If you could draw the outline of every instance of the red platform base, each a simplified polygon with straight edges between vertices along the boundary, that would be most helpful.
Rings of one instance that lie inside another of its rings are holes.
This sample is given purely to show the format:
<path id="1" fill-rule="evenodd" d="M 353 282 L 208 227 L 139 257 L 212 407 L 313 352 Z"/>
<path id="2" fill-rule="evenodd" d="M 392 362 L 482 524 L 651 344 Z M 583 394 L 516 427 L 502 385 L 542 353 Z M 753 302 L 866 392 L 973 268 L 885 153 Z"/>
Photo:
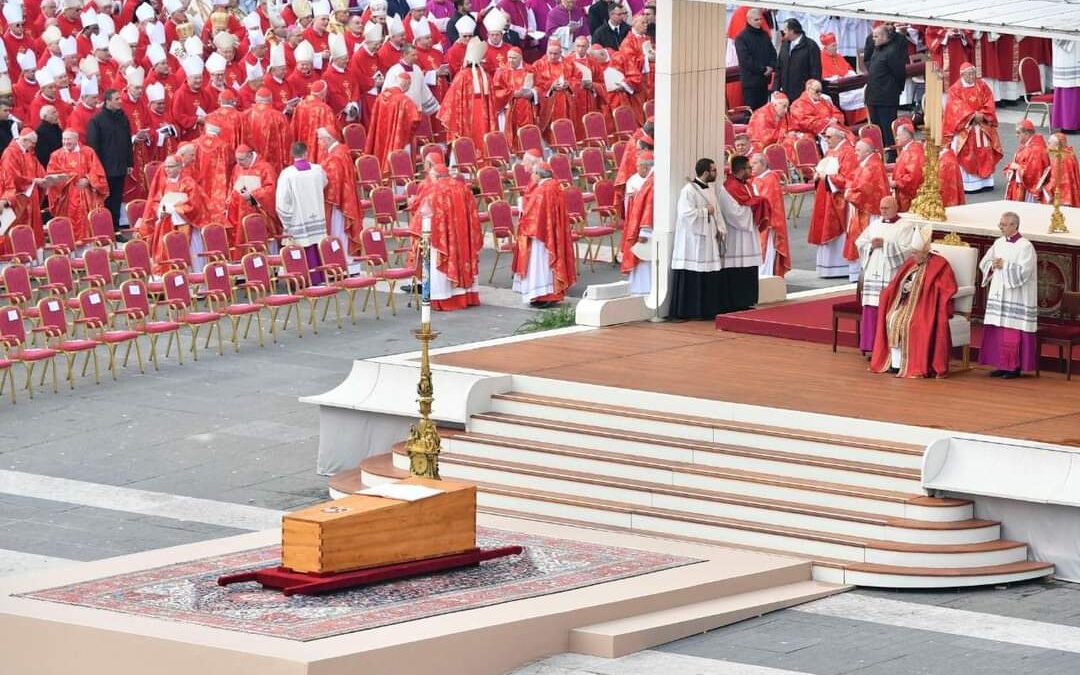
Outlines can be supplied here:
<path id="1" fill-rule="evenodd" d="M 281 590 L 285 596 L 300 595 L 310 595 L 358 587 L 380 582 L 393 580 L 476 565 L 482 562 L 502 557 L 519 554 L 524 550 L 520 545 L 486 550 L 474 549 L 458 554 L 348 572 L 329 574 L 301 573 L 280 566 L 220 577 L 216 582 L 221 586 L 245 582 L 256 581 L 266 588 Z"/>

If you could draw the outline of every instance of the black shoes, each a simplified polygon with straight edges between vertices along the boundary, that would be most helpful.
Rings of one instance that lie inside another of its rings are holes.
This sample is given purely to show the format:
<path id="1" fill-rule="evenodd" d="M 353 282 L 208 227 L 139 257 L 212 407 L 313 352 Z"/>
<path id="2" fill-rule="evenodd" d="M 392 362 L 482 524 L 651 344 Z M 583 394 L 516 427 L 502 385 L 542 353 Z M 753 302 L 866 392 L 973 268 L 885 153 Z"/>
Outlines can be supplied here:
<path id="1" fill-rule="evenodd" d="M 1016 379 L 1021 377 L 1021 371 L 1018 369 L 1013 371 L 1005 370 L 995 370 L 990 373 L 990 377 L 1005 379 Z"/>
<path id="2" fill-rule="evenodd" d="M 1003 376 L 1008 371 L 1000 370 L 993 370 L 989 375 L 990 377 L 999 378 Z"/>

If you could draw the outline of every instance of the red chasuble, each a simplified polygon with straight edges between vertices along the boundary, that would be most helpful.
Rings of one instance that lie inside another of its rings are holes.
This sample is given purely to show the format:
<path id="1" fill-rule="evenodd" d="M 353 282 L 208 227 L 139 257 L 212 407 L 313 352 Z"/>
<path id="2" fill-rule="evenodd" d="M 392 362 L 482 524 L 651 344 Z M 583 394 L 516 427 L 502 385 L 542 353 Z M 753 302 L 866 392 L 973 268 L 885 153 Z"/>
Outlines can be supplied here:
<path id="1" fill-rule="evenodd" d="M 814 135 L 821 134 L 832 124 L 844 124 L 844 116 L 842 111 L 835 107 L 826 97 L 822 96 L 816 102 L 805 92 L 792 102 L 789 109 L 788 122 L 791 130 Z"/>
<path id="2" fill-rule="evenodd" d="M 576 67 L 564 60 L 555 62 L 545 58 L 534 62 L 535 85 L 541 98 L 539 117 L 539 126 L 544 131 L 546 139 L 549 143 L 555 141 L 551 129 L 551 123 L 558 119 L 574 120 L 578 115 L 574 99 L 574 90 L 581 86 L 581 76 Z M 556 89 L 556 85 L 566 84 L 568 88 Z"/>
<path id="3" fill-rule="evenodd" d="M 76 240 L 85 240 L 90 234 L 88 213 L 92 210 L 101 207 L 109 193 L 108 181 L 103 168 L 93 149 L 87 146 L 80 146 L 72 153 L 61 147 L 50 156 L 46 174 L 67 174 L 68 178 L 65 182 L 49 188 L 47 192 L 49 211 L 54 217 L 59 216 L 67 217 L 71 220 Z M 84 188 L 77 185 L 82 178 L 86 178 L 89 182 Z"/>
<path id="4" fill-rule="evenodd" d="M 150 157 L 152 145 L 156 144 L 157 137 L 156 132 L 159 125 L 153 124 L 146 98 L 141 96 L 134 102 L 126 91 L 120 94 L 122 107 L 129 120 L 131 132 L 133 136 L 143 129 L 148 130 L 149 136 L 149 143 L 133 142 L 133 167 L 125 183 L 124 202 L 133 199 L 145 199 L 148 187 L 143 168 Z"/>
<path id="5" fill-rule="evenodd" d="M 235 163 L 235 154 L 228 141 L 222 136 L 213 136 L 205 134 L 195 142 L 196 152 L 194 163 L 196 175 L 205 195 L 204 213 L 208 223 L 217 223 L 226 224 L 226 204 L 231 188 L 229 177 L 232 167 Z"/>
<path id="6" fill-rule="evenodd" d="M 258 214 L 264 217 L 271 232 L 280 232 L 280 227 L 275 207 L 277 170 L 256 153 L 256 158 L 251 167 L 243 168 L 238 164 L 234 166 L 229 182 L 229 193 L 226 205 L 228 222 L 231 226 L 232 244 L 237 245 L 244 242 L 244 237 L 242 224 L 245 217 L 252 214 Z M 238 180 L 246 175 L 258 178 L 260 187 L 248 193 L 256 200 L 257 206 L 251 204 L 247 198 L 240 195 L 234 188 Z"/>
<path id="7" fill-rule="evenodd" d="M 293 139 L 297 142 L 303 142 L 307 145 L 309 153 L 308 159 L 313 163 L 322 163 L 322 150 L 318 141 L 317 132 L 319 128 L 326 128 L 331 131 L 337 130 L 336 116 L 333 110 L 321 99 L 317 96 L 309 94 L 297 106 L 293 113 L 292 128 Z"/>
<path id="8" fill-rule="evenodd" d="M 874 152 L 859 163 L 844 196 L 852 206 L 851 214 L 847 226 L 847 236 L 844 248 L 844 255 L 847 260 L 854 261 L 859 259 L 858 251 L 855 245 L 857 239 L 869 224 L 870 215 L 880 215 L 880 201 L 890 193 L 884 164 L 879 154 Z"/>
<path id="9" fill-rule="evenodd" d="M 1061 183 L 1060 203 L 1064 206 L 1080 206 L 1080 165 L 1075 154 L 1070 146 L 1063 142 L 1059 145 L 1066 153 L 1062 159 L 1060 172 L 1059 174 L 1057 157 L 1050 157 L 1051 173 L 1044 190 L 1045 203 L 1053 204 L 1054 192 L 1059 182 Z"/>
<path id="10" fill-rule="evenodd" d="M 362 218 L 363 212 L 356 189 L 357 179 L 353 162 L 348 148 L 341 143 L 335 143 L 324 156 L 321 164 L 327 176 L 328 182 L 325 191 L 327 206 L 327 221 L 328 235 L 331 221 L 331 207 L 336 206 L 345 216 L 345 231 L 349 237 L 352 250 L 359 250 L 363 225 Z"/>
<path id="11" fill-rule="evenodd" d="M 292 128 L 287 118 L 271 104 L 257 103 L 246 112 L 244 123 L 244 136 L 247 144 L 264 160 L 268 162 L 275 171 L 279 171 L 291 163 L 290 147 L 293 141 Z"/>
<path id="12" fill-rule="evenodd" d="M 35 238 L 38 248 L 44 246 L 45 241 L 40 204 L 41 204 L 41 189 L 35 186 L 27 197 L 27 192 L 35 178 L 45 177 L 45 172 L 33 150 L 24 151 L 17 139 L 10 142 L 0 158 L 0 169 L 14 184 L 15 193 L 13 204 L 17 223 L 29 225 L 35 234 Z"/>
<path id="13" fill-rule="evenodd" d="M 907 326 L 903 343 L 903 361 L 899 376 L 913 378 L 932 376 L 945 377 L 948 373 L 951 340 L 948 321 L 952 313 L 951 300 L 957 290 L 957 284 L 950 265 L 944 258 L 932 253 L 921 267 L 912 256 L 899 269 L 880 297 L 878 318 L 870 369 L 879 373 L 888 371 L 891 356 L 888 335 L 888 313 L 899 304 L 902 287 L 910 272 L 914 275 L 906 305 L 907 309 L 898 320 L 900 327 Z"/>
<path id="14" fill-rule="evenodd" d="M 218 108 L 207 116 L 207 123 L 217 126 L 220 130 L 220 137 L 227 143 L 232 153 L 240 145 L 245 143 L 243 132 L 243 124 L 244 114 L 234 107 L 224 106 Z"/>
<path id="15" fill-rule="evenodd" d="M 640 261 L 633 253 L 632 248 L 637 242 L 642 228 L 652 228 L 654 224 L 654 175 L 651 171 L 639 190 L 632 197 L 625 220 L 621 245 L 622 253 L 621 272 L 628 273 L 632 271 Z"/>
<path id="16" fill-rule="evenodd" d="M 794 161 L 794 149 L 793 142 L 787 137 L 789 130 L 789 115 L 785 114 L 778 119 L 775 110 L 771 104 L 767 104 L 752 113 L 747 129 L 747 133 L 750 137 L 755 152 L 762 152 L 766 146 L 779 143 L 784 148 L 789 160 Z"/>
<path id="17" fill-rule="evenodd" d="M 492 79 L 492 90 L 496 109 L 505 113 L 504 133 L 511 148 L 520 150 L 517 138 L 517 130 L 524 126 L 537 124 L 537 108 L 532 98 L 514 97 L 514 94 L 525 87 L 526 79 L 533 79 L 531 66 L 524 65 L 515 70 L 508 67 L 498 69 Z"/>
<path id="18" fill-rule="evenodd" d="M 923 181 L 925 158 L 924 148 L 920 142 L 911 141 L 899 151 L 892 175 L 892 179 L 895 184 L 895 192 L 900 212 L 908 211 Z"/>
<path id="19" fill-rule="evenodd" d="M 183 174 L 175 180 L 168 179 L 162 169 L 160 173 L 161 180 L 155 180 L 144 211 L 142 231 L 150 232 L 150 249 L 155 262 L 155 273 L 162 274 L 171 267 L 165 263 L 164 236 L 177 228 L 189 236 L 191 227 L 201 228 L 207 222 L 204 207 L 207 199 L 197 180 Z M 174 224 L 171 214 L 167 213 L 158 216 L 158 210 L 163 196 L 168 193 L 182 193 L 187 195 L 187 200 L 177 205 L 176 210 L 185 220 L 186 224 Z"/>
<path id="20" fill-rule="evenodd" d="M 380 70 L 377 54 L 372 54 L 362 45 L 350 58 L 348 71 L 354 75 L 359 94 L 359 99 L 361 106 L 361 119 L 366 127 L 370 127 L 370 121 L 379 86 L 375 79 Z"/>
<path id="21" fill-rule="evenodd" d="M 619 53 L 623 56 L 625 67 L 624 73 L 628 75 L 632 72 L 640 75 L 642 86 L 636 90 L 633 99 L 636 119 L 644 119 L 643 109 L 645 101 L 653 99 L 655 70 L 655 61 L 648 61 L 648 68 L 649 72 L 645 72 L 647 59 L 645 53 L 647 42 L 651 53 L 652 41 L 647 35 L 638 35 L 631 29 L 620 44 Z"/>
<path id="22" fill-rule="evenodd" d="M 952 137 L 958 140 L 957 158 L 960 166 L 969 174 L 983 178 L 992 175 L 995 167 L 1004 155 L 998 134 L 993 92 L 983 81 L 977 79 L 973 87 L 965 87 L 962 81 L 958 81 L 949 88 L 947 101 L 943 117 L 943 130 L 946 136 L 945 142 L 950 144 Z M 981 113 L 985 119 L 976 125 L 973 119 L 974 113 Z"/>
<path id="23" fill-rule="evenodd" d="M 772 231 L 775 253 L 773 270 L 769 271 L 773 275 L 783 277 L 791 268 L 791 260 L 788 233 L 782 188 L 779 177 L 776 172 L 769 170 L 751 180 L 754 192 L 769 204 L 768 226 L 760 230 L 760 242 L 763 259 L 767 249 L 768 235 Z"/>
<path id="24" fill-rule="evenodd" d="M 466 136 L 471 137 L 479 155 L 484 150 L 483 137 L 488 132 L 498 130 L 498 107 L 495 99 L 492 79 L 481 66 L 463 68 L 455 76 L 446 93 L 436 117 L 446 129 L 448 138 L 451 142 L 459 137 Z M 411 135 L 404 143 L 411 142 Z"/>
<path id="25" fill-rule="evenodd" d="M 67 123 L 64 129 L 71 129 L 77 132 L 79 136 L 79 142 L 85 145 L 87 128 L 90 120 L 100 110 L 95 107 L 88 107 L 81 101 L 74 105 L 71 113 L 68 117 Z"/>
<path id="26" fill-rule="evenodd" d="M 416 205 L 427 204 L 431 209 L 431 247 L 439 252 L 437 269 L 445 276 L 454 288 L 469 289 L 473 287 L 479 273 L 479 253 L 483 245 L 483 236 L 477 204 L 468 184 L 455 178 L 443 177 L 426 186 Z M 479 293 L 469 292 L 442 300 L 431 300 L 436 310 L 447 311 L 479 305 Z M 419 208 L 415 208 L 411 220 L 416 222 L 414 229 L 421 227 Z"/>
<path id="27" fill-rule="evenodd" d="M 924 32 L 924 37 L 928 51 L 936 64 L 943 69 L 947 84 L 960 82 L 960 67 L 965 62 L 975 63 L 973 33 L 969 31 L 960 31 L 960 35 L 949 35 L 949 29 L 935 26 L 927 26 Z"/>
<path id="28" fill-rule="evenodd" d="M 962 205 L 966 203 L 966 198 L 963 188 L 962 177 L 956 155 L 951 148 L 946 147 L 941 153 L 939 159 L 939 182 L 943 205 L 948 206 Z"/>
<path id="29" fill-rule="evenodd" d="M 1042 191 L 1045 182 L 1049 176 L 1050 166 L 1050 160 L 1047 150 L 1045 141 L 1041 135 L 1036 134 L 1018 148 L 1012 161 L 1020 166 L 1020 170 L 1006 169 L 1007 184 L 1005 197 L 1007 200 L 1026 201 L 1029 194 L 1036 202 L 1041 202 L 1043 197 Z"/>
<path id="30" fill-rule="evenodd" d="M 385 172 L 389 172 L 389 156 L 392 151 L 403 149 L 411 143 L 420 117 L 420 113 L 414 101 L 398 87 L 394 86 L 380 93 L 373 109 L 371 123 L 368 129 L 365 152 L 379 158 Z"/>
<path id="31" fill-rule="evenodd" d="M 827 156 L 835 156 L 839 162 L 839 172 L 831 177 L 832 187 L 829 186 L 829 180 L 822 178 L 817 183 L 813 209 L 808 236 L 808 243 L 815 245 L 827 244 L 844 233 L 847 223 L 847 203 L 844 198 L 844 190 L 850 184 L 859 163 L 853 147 L 846 141 L 828 151 Z"/>
<path id="32" fill-rule="evenodd" d="M 577 280 L 576 257 L 562 188 L 557 180 L 550 178 L 541 181 L 526 197 L 518 227 L 512 267 L 514 274 L 523 278 L 527 276 L 532 240 L 536 239 L 546 247 L 553 276 L 553 293 L 534 299 L 538 301 L 559 301 Z"/>
<path id="33" fill-rule="evenodd" d="M 199 91 L 192 90 L 190 86 L 186 83 L 177 90 L 172 100 L 172 116 L 175 124 L 180 134 L 180 140 L 193 140 L 199 135 L 200 130 L 196 128 L 197 120 L 197 111 L 200 107 L 204 113 L 208 113 L 215 109 L 217 104 L 209 90 L 208 86 L 202 86 Z"/>

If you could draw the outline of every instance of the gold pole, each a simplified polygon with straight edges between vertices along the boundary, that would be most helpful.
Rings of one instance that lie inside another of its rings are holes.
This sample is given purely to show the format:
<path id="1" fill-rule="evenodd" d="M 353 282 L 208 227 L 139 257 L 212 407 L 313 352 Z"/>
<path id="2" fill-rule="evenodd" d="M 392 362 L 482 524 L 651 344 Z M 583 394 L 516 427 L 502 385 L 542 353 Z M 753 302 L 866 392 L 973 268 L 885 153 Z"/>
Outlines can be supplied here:
<path id="1" fill-rule="evenodd" d="M 942 222 L 946 221 L 945 210 L 941 196 L 939 169 L 939 148 L 935 143 L 931 134 L 925 142 L 924 178 L 917 194 L 911 205 L 911 211 L 927 221 Z"/>
<path id="2" fill-rule="evenodd" d="M 421 327 L 412 333 L 421 343 L 421 361 L 420 376 L 417 388 L 420 418 L 410 429 L 410 433 L 405 445 L 410 462 L 410 475 L 439 480 L 438 459 L 441 447 L 441 442 L 436 425 L 430 418 L 434 397 L 429 354 L 429 345 L 439 334 L 431 329 L 430 312 L 430 288 L 429 284 L 430 262 L 430 208 L 425 203 L 421 208 L 423 227 L 418 255 L 421 255 L 423 275 L 420 307 L 421 313 Z"/>
<path id="3" fill-rule="evenodd" d="M 1055 184 L 1053 199 L 1053 210 L 1050 221 L 1049 234 L 1064 233 L 1068 233 L 1069 231 L 1065 223 L 1064 216 L 1060 209 L 1061 201 L 1061 182 L 1063 167 L 1062 165 L 1065 152 L 1063 148 L 1059 147 L 1058 148 L 1050 149 L 1049 152 L 1056 162 L 1057 174 L 1058 178 Z"/>

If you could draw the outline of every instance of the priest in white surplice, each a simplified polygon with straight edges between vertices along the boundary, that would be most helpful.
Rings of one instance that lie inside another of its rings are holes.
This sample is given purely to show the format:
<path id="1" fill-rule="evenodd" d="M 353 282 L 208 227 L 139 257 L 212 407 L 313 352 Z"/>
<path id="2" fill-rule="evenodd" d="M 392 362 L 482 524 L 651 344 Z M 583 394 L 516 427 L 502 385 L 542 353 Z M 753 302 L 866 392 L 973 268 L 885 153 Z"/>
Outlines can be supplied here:
<path id="1" fill-rule="evenodd" d="M 881 216 L 872 216 L 868 226 L 855 241 L 862 272 L 860 338 L 859 349 L 864 352 L 872 352 L 877 322 L 880 294 L 888 285 L 910 253 L 910 243 L 912 235 L 912 226 L 910 222 L 901 220 L 898 215 L 898 202 L 894 196 L 885 196 L 880 203 Z"/>
<path id="2" fill-rule="evenodd" d="M 672 296 L 668 318 L 679 320 L 692 319 L 713 319 L 722 309 L 722 264 L 720 242 L 725 232 L 725 225 L 718 217 L 718 208 L 713 187 L 717 177 L 717 165 L 712 159 L 702 158 L 695 165 L 695 178 L 683 187 L 678 197 L 672 261 Z"/>
<path id="3" fill-rule="evenodd" d="M 722 250 L 723 312 L 747 310 L 757 304 L 759 271 L 761 262 L 761 245 L 759 229 L 767 225 L 769 204 L 766 199 L 753 193 L 749 185 L 751 175 L 750 160 L 745 157 L 733 157 L 731 165 L 731 173 L 717 192 L 721 217 L 726 227 Z"/>
<path id="4" fill-rule="evenodd" d="M 295 141 L 291 148 L 293 164 L 282 170 L 279 176 L 276 192 L 276 209 L 285 233 L 294 244 L 304 247 L 309 269 L 316 270 L 321 264 L 318 252 L 318 242 L 327 235 L 325 189 L 329 181 L 322 167 L 307 160 L 308 149 L 305 143 Z M 317 284 L 322 282 L 322 272 L 316 271 L 311 274 L 311 282 Z"/>
<path id="5" fill-rule="evenodd" d="M 1038 357 L 1036 339 L 1038 305 L 1037 266 L 1036 253 L 1032 244 L 1019 233 L 1020 218 L 1015 212 L 1004 212 L 1000 218 L 999 228 L 1003 236 L 998 238 L 982 258 L 979 266 L 983 276 L 982 286 L 988 286 L 982 338 L 979 353 L 979 364 L 993 366 L 990 376 L 1011 379 L 1019 377 L 1022 371 L 1034 371 Z"/>

